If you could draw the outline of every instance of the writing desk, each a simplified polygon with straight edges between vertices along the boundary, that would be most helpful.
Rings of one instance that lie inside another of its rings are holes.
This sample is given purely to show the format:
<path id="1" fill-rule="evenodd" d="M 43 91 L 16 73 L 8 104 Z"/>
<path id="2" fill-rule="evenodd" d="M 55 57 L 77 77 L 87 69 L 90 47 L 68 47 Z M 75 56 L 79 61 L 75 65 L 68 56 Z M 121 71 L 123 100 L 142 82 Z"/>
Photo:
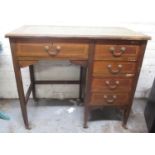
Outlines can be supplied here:
<path id="1" fill-rule="evenodd" d="M 9 38 L 12 54 L 13 62 L 15 74 L 21 109 L 25 126 L 28 130 L 29 128 L 26 104 L 32 91 L 33 99 L 36 100 L 35 85 L 38 84 L 54 84 L 58 83 L 67 84 L 80 84 L 80 98 L 84 100 L 84 127 L 87 127 L 88 116 L 91 110 L 95 108 L 99 108 L 107 106 L 113 106 L 120 109 L 124 115 L 122 121 L 124 126 L 126 125 L 131 107 L 139 75 L 147 41 L 150 37 L 124 28 L 96 27 L 77 27 L 45 26 L 24 26 L 16 30 L 5 35 Z M 41 60 L 69 60 L 72 64 L 77 64 L 81 66 L 81 77 L 79 81 L 39 81 L 35 80 L 33 64 L 34 64 Z M 21 68 L 29 66 L 31 83 L 25 96 L 24 92 L 21 73 Z"/>

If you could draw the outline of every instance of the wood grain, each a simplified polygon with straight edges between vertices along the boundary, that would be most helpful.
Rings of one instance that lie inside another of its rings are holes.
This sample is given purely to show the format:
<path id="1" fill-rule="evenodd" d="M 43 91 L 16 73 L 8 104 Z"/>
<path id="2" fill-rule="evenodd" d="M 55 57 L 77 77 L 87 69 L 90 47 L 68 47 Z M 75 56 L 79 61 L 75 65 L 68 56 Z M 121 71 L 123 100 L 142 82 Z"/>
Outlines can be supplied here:
<path id="1" fill-rule="evenodd" d="M 129 100 L 129 98 L 130 94 L 128 93 L 92 93 L 91 98 L 90 104 L 93 105 L 103 105 L 101 106 L 105 105 L 103 106 L 107 105 L 109 106 L 114 105 L 112 106 L 117 105 L 124 105 L 128 104 Z M 116 99 L 113 98 L 113 96 L 116 96 Z M 107 96 L 107 98 L 104 97 Z"/>
<path id="2" fill-rule="evenodd" d="M 90 91 L 95 92 L 130 92 L 132 89 L 133 79 L 131 78 L 119 78 L 121 77 L 117 78 L 108 77 L 106 78 L 94 78 L 92 82 L 92 90 Z"/>
<path id="3" fill-rule="evenodd" d="M 7 34 L 6 33 L 6 37 L 10 37 L 16 38 L 20 37 L 21 38 L 28 38 L 28 37 L 32 38 L 36 38 L 40 37 L 40 38 L 44 37 L 46 38 L 50 37 L 55 38 L 80 38 L 99 39 L 111 39 L 130 40 L 147 40 L 151 39 L 149 36 L 133 31 L 126 28 L 116 27 L 89 27 L 63 26 L 46 26 L 32 25 L 28 25 L 26 26 L 22 26 L 22 27 Z"/>
<path id="4" fill-rule="evenodd" d="M 137 69 L 136 63 L 127 62 L 121 61 L 117 62 L 119 61 L 113 62 L 115 61 L 96 61 L 94 62 L 93 71 L 93 76 L 96 77 L 105 77 L 112 76 L 110 77 L 114 76 L 115 77 L 120 76 L 118 77 L 123 76 L 125 77 L 127 73 L 128 74 L 135 74 L 136 72 L 136 67 Z M 111 67 L 109 70 L 108 66 L 111 65 Z M 123 68 L 119 68 L 119 65 L 123 66 L 121 67 Z M 117 72 L 115 73 L 112 72 Z"/>
<path id="5" fill-rule="evenodd" d="M 123 110 L 123 126 L 125 126 L 127 122 L 132 104 L 141 67 L 147 40 L 151 39 L 151 37 L 124 28 L 106 27 L 78 27 L 44 26 L 24 26 L 10 33 L 6 34 L 6 37 L 9 37 L 11 46 L 14 69 L 16 77 L 18 91 L 25 127 L 29 129 L 29 125 L 28 120 L 26 104 L 31 91 L 32 90 L 34 98 L 35 100 L 35 84 L 62 84 L 60 83 L 76 84 L 80 83 L 85 85 L 82 96 L 82 86 L 80 86 L 80 98 L 84 96 L 84 126 L 86 129 L 90 112 L 95 107 L 101 108 L 105 106 L 113 106 Z M 36 81 L 34 77 L 34 71 L 31 65 L 41 60 L 68 60 L 72 63 L 84 67 L 84 78 L 82 81 L 82 74 L 80 77 L 81 81 Z M 25 99 L 20 68 L 30 66 L 31 80 L 31 86 Z"/>
<path id="6" fill-rule="evenodd" d="M 140 52 L 139 47 L 140 46 L 132 45 L 117 45 L 113 44 L 109 45 L 100 44 L 96 44 L 95 51 L 95 60 L 120 60 L 133 61 L 137 61 L 138 57 L 138 52 Z M 124 48 L 124 52 L 123 50 Z"/>
<path id="7" fill-rule="evenodd" d="M 52 43 L 42 43 L 30 42 L 32 43 L 22 42 L 23 43 L 18 42 L 17 45 L 17 50 L 16 52 L 18 57 L 41 57 L 48 58 L 46 57 L 53 58 L 60 58 L 73 59 L 77 58 L 78 59 L 87 59 L 88 55 L 88 44 L 70 43 Z M 52 54 L 49 53 L 53 51 L 52 50 L 57 48 L 58 47 L 61 49 L 58 52 L 58 53 L 52 55 Z M 46 47 L 48 47 L 49 48 L 47 52 Z"/>

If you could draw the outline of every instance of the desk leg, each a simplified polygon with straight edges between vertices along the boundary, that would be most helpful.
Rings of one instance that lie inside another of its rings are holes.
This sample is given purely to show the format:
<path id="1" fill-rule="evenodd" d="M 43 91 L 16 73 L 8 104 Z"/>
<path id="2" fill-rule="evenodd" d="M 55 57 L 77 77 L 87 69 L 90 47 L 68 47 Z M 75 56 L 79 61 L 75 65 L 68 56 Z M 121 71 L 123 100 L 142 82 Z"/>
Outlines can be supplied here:
<path id="1" fill-rule="evenodd" d="M 34 66 L 32 65 L 29 66 L 30 78 L 32 86 L 32 94 L 34 101 L 37 101 L 36 95 L 35 82 L 34 70 Z"/>
<path id="2" fill-rule="evenodd" d="M 16 42 L 12 39 L 10 39 L 10 43 L 12 54 L 13 65 L 15 74 L 17 88 L 19 97 L 20 105 L 23 118 L 25 126 L 28 129 L 30 129 L 28 121 L 27 110 L 26 103 L 26 99 L 24 93 L 22 78 L 21 71 L 18 60 L 17 61 L 16 52 Z"/>
<path id="3" fill-rule="evenodd" d="M 124 109 L 123 117 L 122 126 L 126 129 L 128 128 L 126 127 L 129 116 L 131 108 L 129 107 L 128 107 Z"/>
<path id="4" fill-rule="evenodd" d="M 92 43 L 90 43 L 89 48 L 88 62 L 87 66 L 86 75 L 86 88 L 85 93 L 84 108 L 84 128 L 88 128 L 88 122 L 87 124 L 89 116 L 89 115 L 91 108 L 90 110 L 90 105 L 89 101 L 90 103 L 91 94 L 91 90 L 93 70 L 93 66 L 94 56 L 95 46 L 94 42 Z"/>
<path id="5" fill-rule="evenodd" d="M 81 101 L 82 102 L 84 101 L 84 97 L 85 93 L 84 95 L 85 91 L 86 75 L 86 68 L 82 66 L 80 68 L 80 80 L 79 93 L 79 98 Z"/>
<path id="6" fill-rule="evenodd" d="M 88 128 L 88 120 L 89 114 L 89 110 L 88 106 L 85 106 L 84 111 L 84 126 L 82 127 L 87 128 Z"/>
<path id="7" fill-rule="evenodd" d="M 82 86 L 83 82 L 83 68 L 84 67 L 80 66 L 80 79 L 79 92 L 79 98 L 82 102 L 82 92 L 83 84 Z"/>
<path id="8" fill-rule="evenodd" d="M 21 70 L 17 63 L 15 64 L 14 62 L 14 67 L 16 79 L 17 87 L 19 98 L 21 109 L 24 122 L 26 128 L 29 129 L 30 129 L 28 121 L 27 111 L 26 102 L 24 94 L 23 84 L 22 79 Z"/>

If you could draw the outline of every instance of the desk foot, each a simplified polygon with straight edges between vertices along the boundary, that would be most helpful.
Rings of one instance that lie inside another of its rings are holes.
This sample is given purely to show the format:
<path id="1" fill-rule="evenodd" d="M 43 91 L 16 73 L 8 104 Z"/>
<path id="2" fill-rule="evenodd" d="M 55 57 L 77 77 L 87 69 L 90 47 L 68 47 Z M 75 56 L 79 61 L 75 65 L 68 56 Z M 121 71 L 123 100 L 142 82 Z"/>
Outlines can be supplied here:
<path id="1" fill-rule="evenodd" d="M 129 128 L 125 125 L 127 124 L 124 124 L 123 122 L 122 127 L 127 130 Z"/>
<path id="2" fill-rule="evenodd" d="M 27 130 L 31 130 L 32 129 L 29 125 L 25 125 L 25 127 Z"/>
<path id="3" fill-rule="evenodd" d="M 122 126 L 124 129 L 128 129 L 126 125 L 127 125 L 128 118 L 129 116 L 130 108 L 128 106 L 125 110 L 124 108 L 123 115 Z"/>
<path id="4" fill-rule="evenodd" d="M 88 125 L 86 124 L 84 124 L 83 128 L 87 129 L 88 127 Z"/>
<path id="5" fill-rule="evenodd" d="M 84 112 L 84 126 L 82 127 L 87 128 L 88 128 L 88 124 L 87 126 L 88 122 L 87 124 L 88 121 L 89 113 L 89 108 L 86 106 L 85 105 Z"/>

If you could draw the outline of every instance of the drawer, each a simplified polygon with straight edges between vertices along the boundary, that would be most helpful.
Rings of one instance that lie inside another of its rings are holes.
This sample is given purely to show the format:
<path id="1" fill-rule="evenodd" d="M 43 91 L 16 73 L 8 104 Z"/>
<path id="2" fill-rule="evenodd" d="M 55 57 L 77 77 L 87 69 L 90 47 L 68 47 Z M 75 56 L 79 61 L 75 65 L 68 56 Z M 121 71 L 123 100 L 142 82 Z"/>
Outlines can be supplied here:
<path id="1" fill-rule="evenodd" d="M 139 50 L 139 46 L 135 45 L 107 45 L 97 44 L 95 48 L 95 60 L 119 60 L 136 61 L 138 58 Z"/>
<path id="2" fill-rule="evenodd" d="M 94 61 L 93 71 L 93 75 L 94 77 L 98 77 L 115 76 L 120 76 L 133 77 L 136 71 L 136 63 L 132 62 L 122 62 L 106 61 Z"/>
<path id="3" fill-rule="evenodd" d="M 129 93 L 92 93 L 91 97 L 91 101 L 90 104 L 95 106 L 104 105 L 124 105 L 128 104 L 129 100 Z"/>
<path id="4" fill-rule="evenodd" d="M 80 59 L 87 59 L 88 55 L 88 44 L 72 43 L 49 43 L 33 42 L 35 43 L 27 42 L 20 42 L 22 43 L 17 43 L 17 56 L 22 57 L 44 57 L 59 58 L 63 58 Z"/>
<path id="5" fill-rule="evenodd" d="M 94 78 L 92 82 L 92 92 L 130 92 L 132 90 L 133 80 L 130 78 L 106 78 L 100 79 Z"/>

